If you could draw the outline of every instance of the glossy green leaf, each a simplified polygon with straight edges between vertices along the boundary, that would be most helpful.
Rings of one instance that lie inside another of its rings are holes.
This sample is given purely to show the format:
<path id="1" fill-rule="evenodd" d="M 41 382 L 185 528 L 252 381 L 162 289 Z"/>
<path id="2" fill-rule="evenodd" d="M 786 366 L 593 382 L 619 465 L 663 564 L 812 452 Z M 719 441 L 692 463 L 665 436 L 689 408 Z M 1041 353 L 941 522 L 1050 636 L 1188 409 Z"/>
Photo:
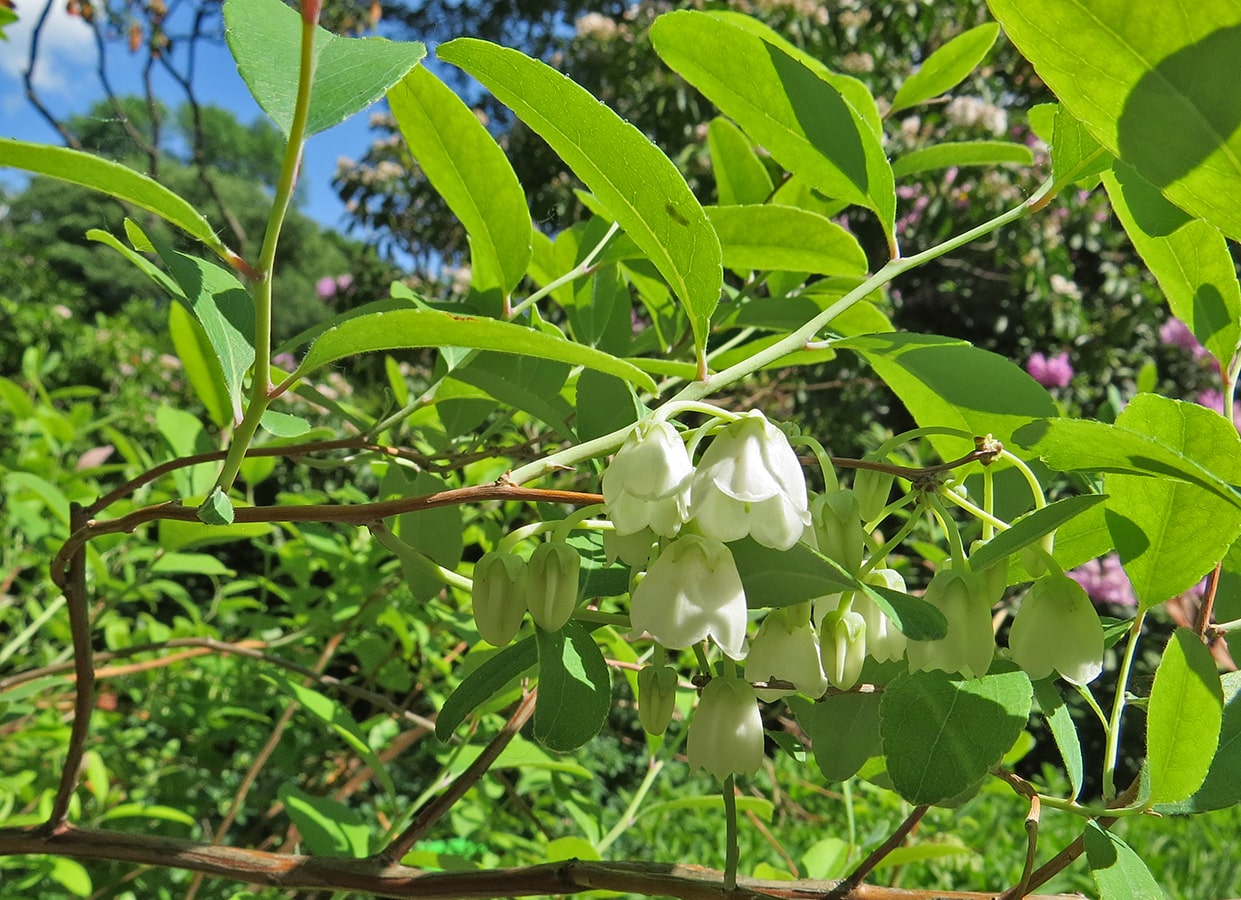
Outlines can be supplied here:
<path id="1" fill-rule="evenodd" d="M 882 738 L 888 773 L 895 790 L 912 804 L 933 804 L 952 799 L 974 786 L 1015 743 L 1026 724 L 1031 706 L 1032 686 L 1024 673 L 1016 670 L 971 679 L 936 671 L 900 675 L 884 688 L 880 709 Z"/>
<path id="2" fill-rule="evenodd" d="M 696 11 L 679 11 L 659 17 L 650 29 L 651 42 L 662 59 L 742 127 L 782 165 L 828 196 L 874 209 L 890 243 L 894 243 L 895 193 L 893 177 L 879 138 L 861 112 L 857 111 L 834 85 L 779 46 L 723 17 Z"/>
<path id="3" fill-rule="evenodd" d="M 369 855 L 369 827 L 357 812 L 335 799 L 310 795 L 288 782 L 278 785 L 277 794 L 284 804 L 289 817 L 297 827 L 305 851 L 318 856 L 328 856 L 360 859 Z"/>
<path id="4" fill-rule="evenodd" d="M 319 336 L 295 373 L 300 377 L 332 362 L 358 353 L 414 347 L 469 347 L 555 360 L 612 374 L 651 392 L 656 390 L 654 380 L 633 365 L 594 349 L 522 326 L 493 319 L 451 314 L 434 310 L 403 309 L 357 317 L 341 323 Z"/>
<path id="5" fill-rule="evenodd" d="M 1003 141 L 971 141 L 967 142 L 944 142 L 905 153 L 892 162 L 893 175 L 899 179 L 913 174 L 952 167 L 987 166 L 1010 164 L 1028 166 L 1033 164 L 1033 153 L 1026 145 Z"/>
<path id="6" fill-rule="evenodd" d="M 380 38 L 343 38 L 316 26 L 314 49 L 315 66 L 305 135 L 309 136 L 328 129 L 375 102 L 422 60 L 427 50 L 420 42 L 395 42 Z M 297 96 L 303 23 L 299 12 L 279 0 L 227 0 L 224 5 L 225 34 L 240 74 L 257 102 L 286 136 L 290 135 Z"/>
<path id="7" fill-rule="evenodd" d="M 853 777 L 867 760 L 878 752 L 880 747 L 879 715 L 880 695 L 876 693 L 844 693 L 827 695 L 818 702 L 812 702 L 799 695 L 789 696 L 786 701 L 811 743 L 815 761 L 827 781 L 843 781 Z"/>
<path id="8" fill-rule="evenodd" d="M 1228 482 L 1196 461 L 1156 439 L 1124 428 L 1095 421 L 1053 418 L 1032 422 L 1016 430 L 1013 435 L 1013 444 L 1035 454 L 1052 468 L 1061 471 L 1086 471 L 1141 475 L 1149 478 L 1171 478 L 1201 487 L 1241 508 L 1241 497 Z"/>
<path id="9" fill-rule="evenodd" d="M 577 378 L 575 394 L 577 416 L 574 423 L 577 439 L 582 442 L 603 436 L 638 421 L 644 411 L 631 386 L 613 376 L 587 370 Z"/>
<path id="10" fill-rule="evenodd" d="M 773 189 L 771 177 L 766 167 L 755 152 L 749 138 L 727 118 L 717 117 L 708 126 L 707 139 L 717 191 L 717 201 L 720 205 L 759 204 L 768 200 Z"/>
<path id="11" fill-rule="evenodd" d="M 958 35 L 930 54 L 915 73 L 904 82 L 892 100 L 890 115 L 946 93 L 967 77 L 982 61 L 993 45 L 1000 31 L 997 23 L 984 23 Z"/>
<path id="12" fill-rule="evenodd" d="M 1171 803 L 1187 799 L 1202 786 L 1218 748 L 1223 716 L 1223 696 L 1221 682 L 1212 654 L 1191 629 L 1179 628 L 1173 633 L 1156 671 L 1147 710 L 1147 761 L 1151 785 L 1150 803 Z"/>
<path id="13" fill-rule="evenodd" d="M 849 337 L 833 345 L 838 349 L 849 349 L 861 353 L 880 377 L 898 395 L 919 425 L 956 427 L 978 437 L 989 433 L 1006 444 L 1014 429 L 1034 418 L 1055 415 L 1055 407 L 1047 391 L 1010 360 L 960 340 L 932 335 L 900 334 Z M 930 440 L 944 459 L 954 459 L 974 449 L 971 441 L 934 435 Z"/>
<path id="14" fill-rule="evenodd" d="M 491 352 L 482 352 L 467 364 L 454 368 L 453 380 L 473 386 L 505 405 L 531 413 L 565 438 L 569 438 L 573 432 L 569 422 L 574 411 L 560 392 L 569 373 L 568 366 L 553 360 L 536 358 L 528 355 L 515 357 Z"/>
<path id="15" fill-rule="evenodd" d="M 557 752 L 567 752 L 582 746 L 598 734 L 611 708 L 611 691 L 609 670 L 601 651 L 588 631 L 578 621 L 570 620 L 560 631 L 552 632 L 536 629 L 539 665 L 539 685 L 533 721 L 533 735 L 544 747 Z"/>
<path id="16" fill-rule="evenodd" d="M 1024 515 L 1012 523 L 1012 527 L 999 533 L 969 557 L 971 566 L 975 571 L 980 571 L 1000 562 L 1022 548 L 1035 543 L 1045 535 L 1054 532 L 1069 521 L 1105 500 L 1105 496 L 1096 494 L 1067 497 Z"/>
<path id="17" fill-rule="evenodd" d="M 1062 759 L 1073 790 L 1072 798 L 1076 799 L 1084 783 L 1084 763 L 1080 739 L 1070 711 L 1055 683 L 1056 675 L 1033 683 L 1034 694 L 1041 712 L 1050 729 Z"/>
<path id="18" fill-rule="evenodd" d="M 808 601 L 830 593 L 853 590 L 856 583 L 829 560 L 807 545 L 799 543 L 786 552 L 767 548 L 748 537 L 728 545 L 738 569 L 750 608 L 775 608 Z"/>
<path id="19" fill-rule="evenodd" d="M 1180 6 L 1159 0 L 1136 0 L 1124 3 L 1089 3 L 1082 0 L 1046 0 L 1034 6 L 1022 0 L 988 0 L 991 10 L 1019 51 L 1034 64 L 1036 71 L 1061 101 L 1087 127 L 1107 151 L 1131 165 L 1178 206 L 1214 224 L 1232 239 L 1241 238 L 1241 209 L 1234 200 L 1241 192 L 1241 106 L 1231 82 L 1218 73 L 1233 71 L 1241 52 L 1241 6 L 1233 0 L 1200 0 L 1188 16 Z"/>
<path id="20" fill-rule="evenodd" d="M 463 551 L 463 514 L 460 506 L 452 505 L 403 514 L 396 518 L 394 533 L 403 541 L 432 562 L 449 570 L 455 570 L 461 562 Z M 380 497 L 384 499 L 430 495 L 446 489 L 449 485 L 441 477 L 429 472 L 412 473 L 394 466 L 389 469 L 380 485 Z M 425 570 L 402 559 L 401 568 L 410 591 L 417 602 L 429 602 L 441 594 L 444 588 L 443 580 L 429 575 Z"/>
<path id="21" fill-rule="evenodd" d="M 855 237 L 847 230 L 823 216 L 794 207 L 770 205 L 706 206 L 707 215 L 719 238 L 725 266 L 736 269 L 787 270 L 820 274 L 861 275 L 868 271 L 866 255 Z"/>
<path id="22" fill-rule="evenodd" d="M 185 574 L 195 574 L 211 576 L 228 576 L 236 573 L 213 555 L 205 553 L 165 552 L 157 557 L 150 567 L 149 572 L 164 574 L 172 573 Z"/>
<path id="23" fill-rule="evenodd" d="M 47 858 L 47 872 L 46 877 L 57 883 L 72 895 L 83 897 L 91 896 L 93 889 L 92 880 L 90 874 L 82 864 L 72 859 L 51 857 Z M 9 10 L 0 8 L 3 13 Z M 6 821 L 15 821 L 6 817 Z"/>
<path id="24" fill-rule="evenodd" d="M 648 138 L 573 82 L 545 64 L 516 51 L 475 39 L 461 38 L 438 46 L 436 55 L 473 75 L 553 148 L 655 265 L 688 311 L 699 349 L 705 348 L 710 317 L 719 299 L 723 276 L 718 242 L 704 212 L 676 167 Z"/>
<path id="25" fill-rule="evenodd" d="M 487 660 L 467 675 L 444 702 L 436 719 L 436 735 L 439 740 L 447 742 L 469 714 L 535 667 L 539 661 L 535 638 L 527 637 L 491 655 Z"/>
<path id="26" fill-rule="evenodd" d="M 1176 595 L 1198 582 L 1224 555 L 1241 532 L 1241 506 L 1193 484 L 1167 479 L 1108 473 L 1103 488 L 1110 495 L 1106 505 L 1106 522 L 1140 604 L 1148 607 Z M 1138 395 L 1118 417 L 1115 425 L 1150 438 L 1230 484 L 1241 484 L 1241 440 L 1234 426 L 1217 413 L 1195 404 L 1171 400 L 1155 394 Z"/>
<path id="27" fill-rule="evenodd" d="M 1113 171 L 1104 174 L 1103 181 L 1113 206 L 1133 245 L 1158 282 L 1174 315 L 1185 323 L 1194 335 L 1213 355 L 1223 370 L 1227 368 L 1241 339 L 1241 289 L 1227 242 L 1218 229 L 1201 219 L 1191 219 L 1171 203 L 1133 169 L 1117 161 Z"/>
<path id="28" fill-rule="evenodd" d="M 1099 900 L 1166 900 L 1166 896 L 1141 858 L 1119 838 L 1101 828 L 1095 821 L 1088 821 L 1085 826 L 1084 843 L 1088 862 L 1099 893 Z"/>
<path id="29" fill-rule="evenodd" d="M 303 436 L 311 430 L 310 424 L 301 417 L 273 410 L 266 410 L 260 420 L 260 426 L 269 433 L 278 437 L 290 438 Z"/>
<path id="30" fill-rule="evenodd" d="M 875 871 L 957 856 L 977 856 L 981 860 L 981 855 L 972 848 L 948 843 L 937 843 L 928 842 L 902 846 L 885 855 L 875 867 Z"/>
<path id="31" fill-rule="evenodd" d="M 186 522 L 168 519 L 159 521 L 158 530 L 159 545 L 166 551 L 176 551 L 238 541 L 249 541 L 270 533 L 275 526 L 268 522 L 237 523 L 227 526 L 210 526 L 200 522 Z"/>
<path id="32" fill-rule="evenodd" d="M 1222 809 L 1241 803 L 1241 672 L 1227 672 L 1221 678 L 1224 706 L 1219 742 L 1205 779 L 1200 787 L 1183 801 L 1158 805 L 1155 810 L 1164 814 L 1190 814 Z"/>
<path id="33" fill-rule="evenodd" d="M 470 241 L 473 285 L 482 292 L 496 286 L 509 295 L 524 275 L 531 259 L 533 227 L 524 192 L 506 156 L 474 112 L 451 90 L 425 68 L 415 67 L 387 93 L 391 110 L 410 149 L 426 177 L 464 226 Z"/>
<path id="34" fill-rule="evenodd" d="M 185 199 L 151 179 L 120 164 L 71 149 L 0 138 L 0 166 L 8 166 L 74 183 L 109 195 L 159 216 L 198 240 L 222 258 L 230 259 L 236 257 L 217 237 L 209 222 Z"/>

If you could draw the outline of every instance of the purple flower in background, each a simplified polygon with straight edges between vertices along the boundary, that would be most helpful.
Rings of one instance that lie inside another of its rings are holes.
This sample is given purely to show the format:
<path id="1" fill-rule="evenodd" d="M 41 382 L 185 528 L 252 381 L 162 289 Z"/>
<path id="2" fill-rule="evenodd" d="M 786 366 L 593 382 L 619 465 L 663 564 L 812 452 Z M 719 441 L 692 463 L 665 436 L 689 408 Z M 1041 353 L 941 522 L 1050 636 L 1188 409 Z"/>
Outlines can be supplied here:
<path id="1" fill-rule="evenodd" d="M 1099 559 L 1092 560 L 1066 573 L 1071 578 L 1079 584 L 1096 604 L 1107 603 L 1125 607 L 1135 607 L 1137 603 L 1136 595 L 1116 553 L 1111 553 Z"/>
<path id="2" fill-rule="evenodd" d="M 337 291 L 343 293 L 348 291 L 351 289 L 354 280 L 351 274 L 347 273 L 336 277 L 335 282 Z"/>
<path id="3" fill-rule="evenodd" d="M 1159 333 L 1161 342 L 1166 345 L 1179 347 L 1191 353 L 1194 359 L 1200 359 L 1209 355 L 1209 351 L 1199 342 L 1184 322 L 1176 318 L 1170 318 L 1160 326 Z"/>
<path id="4" fill-rule="evenodd" d="M 316 285 L 316 293 L 319 298 L 323 300 L 331 299 L 337 293 L 337 280 L 330 276 L 324 276 L 317 280 Z"/>
<path id="5" fill-rule="evenodd" d="M 1207 389 L 1202 391 L 1195 397 L 1194 402 L 1224 416 L 1224 397 L 1221 392 L 1215 389 Z M 1233 421 L 1237 428 L 1241 431 L 1241 404 L 1234 405 Z"/>
<path id="6" fill-rule="evenodd" d="M 1034 353 L 1027 362 L 1026 370 L 1037 382 L 1045 387 L 1065 387 L 1069 384 L 1074 372 L 1069 360 L 1069 353 L 1065 351 L 1049 358 L 1040 352 Z"/>

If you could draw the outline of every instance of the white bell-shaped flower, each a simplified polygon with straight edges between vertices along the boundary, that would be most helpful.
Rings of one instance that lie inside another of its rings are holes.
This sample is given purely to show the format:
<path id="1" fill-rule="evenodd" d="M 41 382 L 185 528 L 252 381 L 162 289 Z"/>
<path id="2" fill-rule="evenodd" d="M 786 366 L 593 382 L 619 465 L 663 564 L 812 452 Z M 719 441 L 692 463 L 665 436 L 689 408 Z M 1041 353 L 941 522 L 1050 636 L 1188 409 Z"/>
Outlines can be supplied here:
<path id="1" fill-rule="evenodd" d="M 619 535 L 628 535 L 648 527 L 657 534 L 666 537 L 673 537 L 687 518 L 693 467 L 684 443 L 675 427 L 667 421 L 648 422 L 635 426 L 603 474 L 602 485 L 605 507 Z"/>
<path id="2" fill-rule="evenodd" d="M 705 535 L 727 543 L 749 535 L 762 545 L 785 551 L 798 543 L 811 521 L 804 475 L 799 460 L 784 434 L 757 411 L 751 411 L 716 434 L 701 458 L 692 482 L 690 514 Z"/>
<path id="3" fill-rule="evenodd" d="M 789 608 L 773 610 L 764 619 L 750 645 L 745 665 L 745 680 L 752 682 L 785 681 L 794 685 L 798 692 L 812 698 L 820 698 L 828 686 L 820 659 L 819 638 L 809 621 L 808 608 L 803 612 Z M 778 689 L 758 689 L 758 696 L 765 701 L 770 701 L 792 692 Z"/>
<path id="4" fill-rule="evenodd" d="M 630 616 L 634 632 L 639 635 L 644 631 L 665 647 L 682 649 L 710 637 L 730 657 L 738 659 L 745 655 L 747 616 L 746 601 L 741 579 L 730 551 L 723 543 L 697 535 L 685 534 L 669 543 L 631 593 Z"/>
<path id="5" fill-rule="evenodd" d="M 1104 629 L 1087 593 L 1078 583 L 1064 574 L 1047 575 L 1033 583 L 1014 619 L 1009 634 L 1009 646 L 1013 658 L 1033 680 L 1046 678 L 1054 671 L 1076 685 L 1087 685 L 1101 674 L 1104 654 Z"/>
<path id="6" fill-rule="evenodd" d="M 857 592 L 852 608 L 861 615 L 866 623 L 866 650 L 871 657 L 881 662 L 898 660 L 904 656 L 907 648 L 907 638 L 896 626 L 884 611 L 866 594 Z M 905 593 L 907 589 L 903 578 L 897 571 L 887 568 L 879 568 L 867 573 L 863 580 L 870 584 Z"/>
<path id="7" fill-rule="evenodd" d="M 735 677 L 712 678 L 704 688 L 688 734 L 687 755 L 691 769 L 703 768 L 722 781 L 730 774 L 755 775 L 762 764 L 764 753 L 763 727 L 756 694 L 747 681 Z"/>
<path id="8" fill-rule="evenodd" d="M 991 616 L 991 603 L 984 580 L 977 574 L 966 570 L 942 569 L 932 577 L 923 598 L 939 609 L 947 621 L 947 632 L 944 638 L 930 641 L 908 641 L 907 656 L 911 671 L 936 669 L 951 673 L 960 673 L 970 678 L 980 677 L 988 671 L 994 655 L 994 639 Z"/>

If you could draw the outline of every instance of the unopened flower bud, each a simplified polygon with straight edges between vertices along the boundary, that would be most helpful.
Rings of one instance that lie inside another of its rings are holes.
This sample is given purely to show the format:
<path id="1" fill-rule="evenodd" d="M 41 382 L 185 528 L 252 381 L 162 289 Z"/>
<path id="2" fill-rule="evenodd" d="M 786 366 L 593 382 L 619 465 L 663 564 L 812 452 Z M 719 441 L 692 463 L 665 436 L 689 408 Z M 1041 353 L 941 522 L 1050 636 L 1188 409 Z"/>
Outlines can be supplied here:
<path id="1" fill-rule="evenodd" d="M 1047 677 L 1054 671 L 1075 685 L 1086 685 L 1101 674 L 1104 651 L 1104 634 L 1102 625 L 1085 590 L 1074 580 L 1064 575 L 1052 574 L 1033 583 L 1014 619 L 1009 634 L 1009 644 L 1013 659 L 1035 680 Z"/>
<path id="2" fill-rule="evenodd" d="M 638 712 L 641 725 L 649 733 L 655 735 L 662 734 L 670 721 L 675 709 L 676 692 L 678 680 L 676 670 L 670 666 L 646 665 L 637 674 L 638 694 Z"/>
<path id="3" fill-rule="evenodd" d="M 859 469 L 854 477 L 853 490 L 858 499 L 860 516 L 863 521 L 869 523 L 876 520 L 888 503 L 894 481 L 894 475 L 869 469 Z"/>
<path id="4" fill-rule="evenodd" d="M 490 550 L 475 564 L 471 594 L 474 619 L 480 636 L 494 647 L 508 646 L 519 630 L 527 608 L 527 563 L 515 554 Z"/>
<path id="5" fill-rule="evenodd" d="M 577 604 L 580 567 L 580 555 L 565 542 L 551 541 L 539 545 L 531 556 L 528 566 L 528 604 L 531 615 L 537 625 L 546 631 L 554 632 L 562 628 L 570 618 Z"/>
<path id="6" fill-rule="evenodd" d="M 987 595 L 991 598 L 993 603 L 999 601 L 1003 596 L 1007 588 L 1007 580 L 1009 564 L 1007 557 L 981 570 L 975 570 L 983 579 L 986 585 Z M 971 543 L 969 552 L 971 556 L 988 542 L 978 540 Z"/>
<path id="7" fill-rule="evenodd" d="M 862 526 L 858 500 L 853 491 L 842 490 L 818 495 L 811 506 L 811 518 L 820 552 L 837 563 L 848 573 L 855 574 L 861 567 L 865 546 L 865 532 Z"/>
<path id="8" fill-rule="evenodd" d="M 764 743 L 763 728 L 756 695 L 752 687 L 741 678 L 714 678 L 704 687 L 696 712 L 689 728 L 687 752 L 690 769 L 704 768 L 721 781 L 731 774 L 754 775 L 762 764 Z"/>
<path id="9" fill-rule="evenodd" d="M 944 638 L 930 641 L 908 641 L 907 654 L 911 671 L 936 669 L 951 673 L 960 673 L 969 678 L 982 677 L 989 668 L 994 655 L 994 637 L 991 618 L 992 601 L 988 598 L 986 585 L 980 576 L 967 570 L 941 569 L 932 577 L 923 598 L 941 611 L 947 622 L 947 632 Z"/>
<path id="10" fill-rule="evenodd" d="M 842 690 L 848 690 L 857 684 L 866 656 L 866 622 L 861 614 L 851 609 L 838 610 L 826 614 L 820 626 L 820 643 L 823 668 L 831 685 Z"/>

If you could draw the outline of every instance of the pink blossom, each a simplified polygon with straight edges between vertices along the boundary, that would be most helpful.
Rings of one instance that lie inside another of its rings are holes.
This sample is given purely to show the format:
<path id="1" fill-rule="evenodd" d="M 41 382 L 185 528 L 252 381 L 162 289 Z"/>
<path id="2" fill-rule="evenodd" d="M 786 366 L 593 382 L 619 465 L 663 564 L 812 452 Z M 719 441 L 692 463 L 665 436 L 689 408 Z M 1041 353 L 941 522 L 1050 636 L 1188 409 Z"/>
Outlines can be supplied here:
<path id="1" fill-rule="evenodd" d="M 1096 604 L 1107 603 L 1125 607 L 1136 607 L 1137 601 L 1131 583 L 1123 568 L 1118 555 L 1113 552 L 1099 559 L 1092 560 L 1066 573 L 1081 586 Z"/>
<path id="2" fill-rule="evenodd" d="M 1199 342 L 1183 321 L 1175 317 L 1169 319 L 1160 326 L 1159 333 L 1161 342 L 1166 345 L 1179 347 L 1191 353 L 1194 359 L 1200 359 L 1209 355 L 1209 351 Z"/>
<path id="3" fill-rule="evenodd" d="M 318 279 L 316 283 L 316 293 L 319 298 L 323 300 L 331 299 L 337 293 L 337 280 L 330 276 L 325 276 Z"/>
<path id="4" fill-rule="evenodd" d="M 1027 362 L 1026 370 L 1037 382 L 1045 387 L 1055 387 L 1062 388 L 1068 386 L 1074 373 L 1073 369 L 1069 361 L 1069 353 L 1065 351 L 1049 358 L 1040 352 L 1034 353 Z"/>

